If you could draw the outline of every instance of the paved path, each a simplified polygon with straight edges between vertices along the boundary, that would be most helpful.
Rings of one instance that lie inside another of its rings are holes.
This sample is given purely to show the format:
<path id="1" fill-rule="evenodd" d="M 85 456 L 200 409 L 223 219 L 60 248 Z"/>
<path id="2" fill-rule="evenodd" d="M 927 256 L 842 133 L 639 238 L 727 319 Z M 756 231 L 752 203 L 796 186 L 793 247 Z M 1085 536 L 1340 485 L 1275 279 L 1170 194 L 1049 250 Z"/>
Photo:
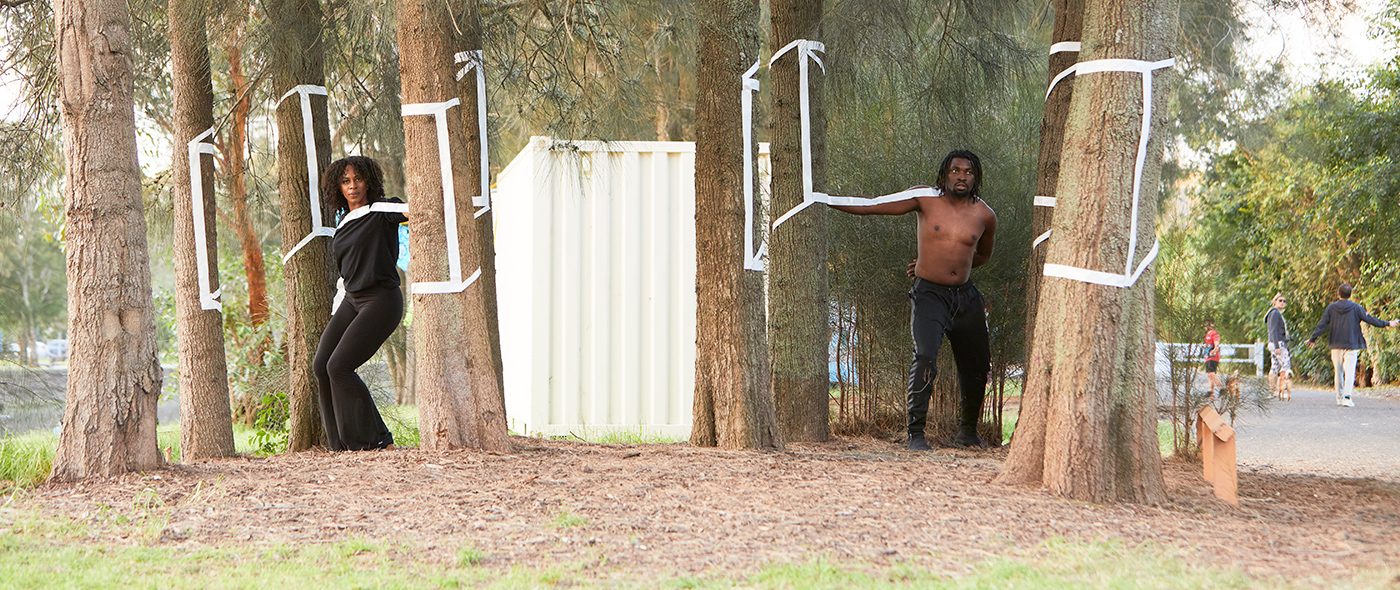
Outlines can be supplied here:
<path id="1" fill-rule="evenodd" d="M 1238 417 L 1235 426 L 1238 432 L 1237 455 L 1240 466 L 1290 473 L 1310 473 L 1347 477 L 1370 477 L 1400 482 L 1400 400 L 1354 397 L 1355 408 L 1337 407 L 1332 390 L 1300 390 L 1293 391 L 1292 402 L 1274 402 L 1268 414 L 1246 413 Z"/>

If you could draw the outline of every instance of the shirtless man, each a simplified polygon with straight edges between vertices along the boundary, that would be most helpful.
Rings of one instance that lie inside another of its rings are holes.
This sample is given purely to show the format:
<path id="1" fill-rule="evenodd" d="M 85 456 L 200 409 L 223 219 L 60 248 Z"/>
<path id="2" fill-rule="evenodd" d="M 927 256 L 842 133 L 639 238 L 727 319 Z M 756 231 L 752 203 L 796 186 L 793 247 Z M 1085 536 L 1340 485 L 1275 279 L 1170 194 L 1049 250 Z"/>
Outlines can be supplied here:
<path id="1" fill-rule="evenodd" d="M 944 335 L 948 337 L 957 366 L 962 395 L 960 429 L 952 443 L 960 448 L 985 447 L 976 430 L 982 410 L 990 363 L 989 337 L 983 298 L 969 280 L 971 268 L 986 264 L 992 255 L 997 216 L 978 196 L 983 174 L 979 158 L 968 150 L 951 151 L 942 163 L 936 184 L 942 196 L 922 197 L 867 206 L 832 205 L 836 209 L 858 215 L 898 215 L 917 212 L 918 257 L 914 266 L 915 277 L 909 293 L 912 305 L 911 329 L 915 346 L 908 391 L 908 449 L 931 450 L 925 436 L 925 426 L 933 379 L 937 371 L 937 357 Z"/>

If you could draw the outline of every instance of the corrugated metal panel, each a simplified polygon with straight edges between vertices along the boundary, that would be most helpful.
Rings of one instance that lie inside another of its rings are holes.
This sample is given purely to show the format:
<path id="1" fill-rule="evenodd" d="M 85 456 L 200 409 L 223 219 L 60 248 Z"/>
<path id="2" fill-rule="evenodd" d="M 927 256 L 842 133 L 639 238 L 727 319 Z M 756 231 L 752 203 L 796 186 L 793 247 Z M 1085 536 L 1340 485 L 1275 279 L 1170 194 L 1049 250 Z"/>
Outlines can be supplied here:
<path id="1" fill-rule="evenodd" d="M 496 229 L 499 294 L 507 417 L 512 429 L 521 433 L 578 434 L 623 430 L 688 437 L 691 425 L 695 351 L 695 253 L 694 144 L 689 142 L 565 142 L 537 136 L 498 176 L 493 206 Z M 760 178 L 767 179 L 767 145 L 760 146 Z"/>

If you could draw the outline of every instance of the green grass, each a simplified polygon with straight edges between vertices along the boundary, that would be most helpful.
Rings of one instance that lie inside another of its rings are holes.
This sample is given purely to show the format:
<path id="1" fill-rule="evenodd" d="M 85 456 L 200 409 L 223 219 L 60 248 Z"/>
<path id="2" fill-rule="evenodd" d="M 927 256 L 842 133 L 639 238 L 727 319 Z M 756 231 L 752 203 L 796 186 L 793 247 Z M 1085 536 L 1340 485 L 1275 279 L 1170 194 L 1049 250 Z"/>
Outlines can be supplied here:
<path id="1" fill-rule="evenodd" d="M 381 406 L 379 409 L 386 425 L 393 435 L 395 444 L 399 448 L 421 446 L 421 439 L 418 427 L 418 406 L 406 405 Z"/>
<path id="2" fill-rule="evenodd" d="M 0 492 L 13 485 L 27 487 L 41 483 L 50 474 L 58 438 L 50 432 L 40 431 L 38 432 L 0 438 Z"/>
<path id="3" fill-rule="evenodd" d="M 655 432 L 645 432 L 641 428 L 597 429 L 583 427 L 567 435 L 551 437 L 558 439 L 572 439 L 595 444 L 665 444 L 687 442 L 689 438 L 670 436 Z"/>
<path id="4" fill-rule="evenodd" d="M 613 569 L 603 554 L 592 560 L 535 567 L 516 566 L 469 543 L 448 549 L 448 559 L 426 554 L 411 542 L 356 537 L 332 543 L 192 545 L 179 546 L 159 545 L 152 533 L 169 509 L 159 502 L 136 499 L 125 511 L 111 509 L 85 521 L 49 519 L 0 505 L 0 588 L 185 587 L 216 588 L 310 587 L 363 588 L 531 588 L 570 587 L 719 589 L 741 587 L 759 590 L 912 589 L 955 590 L 993 588 L 1095 589 L 1100 588 L 1292 589 L 1325 586 L 1333 588 L 1387 588 L 1397 573 L 1394 569 L 1358 571 L 1350 578 L 1341 580 L 1254 578 L 1237 569 L 1208 566 L 1186 554 L 1149 544 L 1129 546 L 1119 542 L 1048 541 L 1027 550 L 1008 550 L 1006 555 L 980 562 L 960 563 L 939 555 L 913 557 L 887 565 L 817 556 L 789 563 L 773 563 L 746 577 L 678 576 L 663 569 L 649 573 Z M 134 532 L 117 541 L 114 533 Z"/>
<path id="5" fill-rule="evenodd" d="M 589 522 L 587 518 L 582 516 L 573 514 L 566 509 L 561 509 L 561 511 L 555 515 L 554 519 L 551 524 L 551 528 L 562 529 L 566 529 L 583 526 L 586 526 Z"/>

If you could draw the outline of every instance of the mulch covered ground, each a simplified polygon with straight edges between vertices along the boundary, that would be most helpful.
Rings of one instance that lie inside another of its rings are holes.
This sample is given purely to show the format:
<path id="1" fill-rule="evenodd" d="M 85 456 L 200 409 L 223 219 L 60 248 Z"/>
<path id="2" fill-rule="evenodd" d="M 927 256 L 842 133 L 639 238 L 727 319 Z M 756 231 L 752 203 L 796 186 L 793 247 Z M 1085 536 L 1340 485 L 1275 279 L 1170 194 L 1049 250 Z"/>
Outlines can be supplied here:
<path id="1" fill-rule="evenodd" d="M 1165 506 L 1095 505 L 1058 499 L 1038 490 L 992 484 L 1006 450 L 911 453 L 884 439 L 850 439 L 818 444 L 794 444 L 784 453 L 725 451 L 684 445 L 605 445 L 518 438 L 516 453 L 502 455 L 465 451 L 312 452 L 266 458 L 248 457 L 175 465 L 155 472 L 73 484 L 47 484 L 24 493 L 18 507 L 45 515 L 90 521 L 96 542 L 151 542 L 167 546 L 323 542 L 361 538 L 410 543 L 430 558 L 450 562 L 462 546 L 474 546 L 486 554 L 485 567 L 546 566 L 562 563 L 605 564 L 606 571 L 626 575 L 742 575 L 770 563 L 826 556 L 878 565 L 910 561 L 951 575 L 966 572 L 970 563 L 1032 547 L 1045 539 L 1117 540 L 1180 551 L 1200 562 L 1240 568 L 1252 574 L 1332 579 L 1362 568 L 1400 570 L 1400 483 L 1242 471 L 1239 508 L 1215 500 L 1197 465 L 1169 460 L 1166 473 L 1171 499 Z M 131 534 L 131 528 L 112 525 L 112 512 L 168 514 L 164 527 L 143 540 L 112 538 Z"/>

